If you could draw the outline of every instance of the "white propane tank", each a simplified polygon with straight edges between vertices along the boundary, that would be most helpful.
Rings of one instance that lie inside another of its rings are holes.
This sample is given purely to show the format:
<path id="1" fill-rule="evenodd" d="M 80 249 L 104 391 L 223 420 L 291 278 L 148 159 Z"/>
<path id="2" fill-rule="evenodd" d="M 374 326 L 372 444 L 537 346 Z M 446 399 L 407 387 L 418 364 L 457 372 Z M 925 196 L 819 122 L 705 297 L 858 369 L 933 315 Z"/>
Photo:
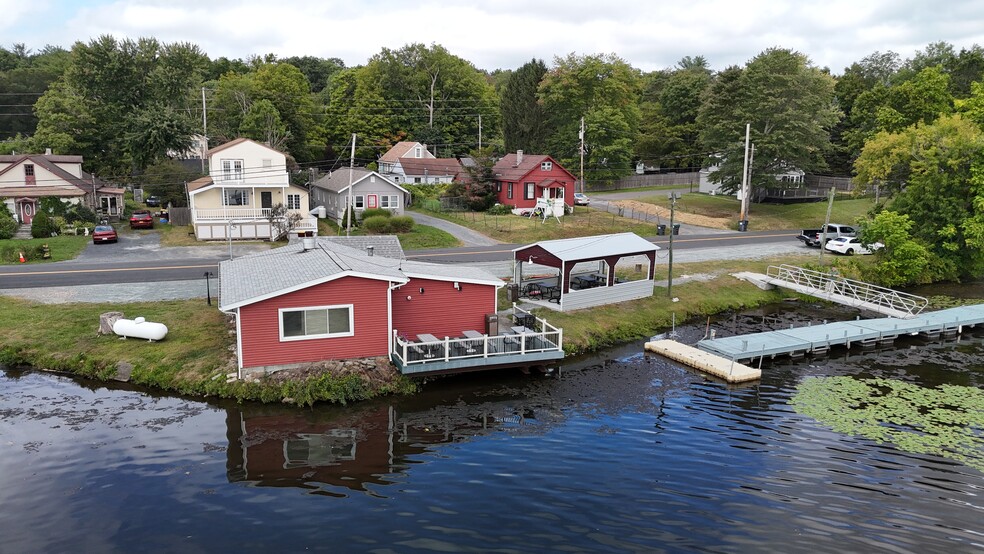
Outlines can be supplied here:
<path id="1" fill-rule="evenodd" d="M 167 326 L 161 323 L 147 322 L 144 317 L 138 317 L 132 320 L 128 319 L 119 319 L 113 325 L 113 332 L 125 338 L 130 337 L 146 339 L 150 341 L 161 340 L 165 337 L 168 331 Z"/>

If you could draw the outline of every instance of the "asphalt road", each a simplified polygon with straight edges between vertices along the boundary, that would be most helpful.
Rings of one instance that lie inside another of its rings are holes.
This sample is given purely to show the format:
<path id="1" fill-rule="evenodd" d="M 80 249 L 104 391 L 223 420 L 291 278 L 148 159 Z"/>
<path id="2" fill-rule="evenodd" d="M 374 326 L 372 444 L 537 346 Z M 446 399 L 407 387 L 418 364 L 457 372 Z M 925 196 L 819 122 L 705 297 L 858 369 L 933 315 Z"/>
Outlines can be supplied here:
<path id="1" fill-rule="evenodd" d="M 122 240 L 119 245 L 91 245 L 77 260 L 45 264 L 31 264 L 0 267 L 0 289 L 36 288 L 116 284 L 130 284 L 204 279 L 206 271 L 217 275 L 218 261 L 229 258 L 226 246 L 210 246 L 174 248 L 155 248 L 147 241 L 141 243 Z M 745 249 L 766 254 L 772 249 L 779 254 L 791 248 L 804 249 L 796 239 L 794 231 L 781 231 L 673 236 L 674 253 L 682 263 L 689 260 L 688 252 L 711 248 L 718 253 L 703 251 L 701 259 L 726 259 L 730 257 L 753 257 L 746 254 L 736 256 L 735 249 Z M 438 263 L 468 263 L 482 266 L 512 261 L 512 249 L 522 245 L 500 244 L 492 246 L 477 246 L 456 248 L 408 251 L 406 255 L 408 259 Z M 238 244 L 233 247 L 233 255 L 243 255 L 249 252 L 269 248 L 269 245 L 250 245 Z M 662 249 L 661 255 L 669 248 L 669 236 L 659 236 L 650 239 Z"/>

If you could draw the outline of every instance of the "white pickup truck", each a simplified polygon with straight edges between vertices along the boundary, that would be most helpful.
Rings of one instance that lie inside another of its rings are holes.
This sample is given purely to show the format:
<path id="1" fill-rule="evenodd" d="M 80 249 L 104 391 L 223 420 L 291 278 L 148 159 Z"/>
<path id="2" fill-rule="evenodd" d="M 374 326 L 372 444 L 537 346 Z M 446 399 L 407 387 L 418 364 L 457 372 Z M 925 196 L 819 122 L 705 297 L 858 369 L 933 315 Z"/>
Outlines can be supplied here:
<path id="1" fill-rule="evenodd" d="M 857 232 L 853 226 L 831 223 L 826 226 L 826 234 L 825 238 L 828 242 L 831 239 L 839 237 L 855 237 Z M 818 229 L 804 229 L 797 238 L 802 241 L 808 246 L 813 247 L 821 246 L 821 240 L 823 240 L 823 228 Z"/>

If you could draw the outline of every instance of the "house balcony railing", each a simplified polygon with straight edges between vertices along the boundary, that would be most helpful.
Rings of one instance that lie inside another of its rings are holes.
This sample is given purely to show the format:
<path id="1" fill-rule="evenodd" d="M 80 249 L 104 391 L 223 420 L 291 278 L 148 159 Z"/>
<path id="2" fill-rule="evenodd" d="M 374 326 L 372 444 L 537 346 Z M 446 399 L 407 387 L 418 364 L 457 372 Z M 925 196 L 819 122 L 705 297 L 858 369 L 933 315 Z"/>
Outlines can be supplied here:
<path id="1" fill-rule="evenodd" d="M 193 220 L 198 224 L 217 223 L 226 223 L 231 221 L 237 223 L 268 221 L 270 217 L 271 209 L 267 208 L 220 208 L 218 209 L 195 209 L 192 213 Z M 317 218 L 303 213 L 304 217 L 293 228 L 299 230 L 317 230 Z"/>
<path id="2" fill-rule="evenodd" d="M 493 367 L 533 365 L 563 359 L 563 330 L 550 325 L 547 321 L 523 310 L 514 304 L 513 315 L 499 315 L 499 332 L 495 335 L 464 331 L 465 337 L 447 337 L 433 341 L 427 341 L 401 335 L 398 330 L 394 330 L 394 345 L 391 358 L 403 374 L 444 373 L 475 370 Z"/>
<path id="3" fill-rule="evenodd" d="M 269 208 L 230 208 L 196 209 L 193 210 L 193 217 L 196 222 L 210 222 L 234 220 L 241 221 L 247 221 L 268 219 L 271 209 Z"/>

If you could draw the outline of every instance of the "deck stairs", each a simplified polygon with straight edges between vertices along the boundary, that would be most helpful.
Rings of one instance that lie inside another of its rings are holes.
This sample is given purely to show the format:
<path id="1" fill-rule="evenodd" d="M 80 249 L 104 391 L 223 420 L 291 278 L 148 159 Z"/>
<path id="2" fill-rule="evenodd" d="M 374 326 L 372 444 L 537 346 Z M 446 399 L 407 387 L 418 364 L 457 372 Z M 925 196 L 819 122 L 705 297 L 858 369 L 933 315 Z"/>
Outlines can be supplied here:
<path id="1" fill-rule="evenodd" d="M 752 282 L 763 288 L 780 287 L 851 307 L 901 319 L 911 319 L 920 314 L 929 304 L 926 298 L 855 280 L 840 277 L 836 273 L 824 272 L 784 264 L 777 266 L 770 266 L 765 274 L 746 272 L 735 274 L 738 278 Z"/>

